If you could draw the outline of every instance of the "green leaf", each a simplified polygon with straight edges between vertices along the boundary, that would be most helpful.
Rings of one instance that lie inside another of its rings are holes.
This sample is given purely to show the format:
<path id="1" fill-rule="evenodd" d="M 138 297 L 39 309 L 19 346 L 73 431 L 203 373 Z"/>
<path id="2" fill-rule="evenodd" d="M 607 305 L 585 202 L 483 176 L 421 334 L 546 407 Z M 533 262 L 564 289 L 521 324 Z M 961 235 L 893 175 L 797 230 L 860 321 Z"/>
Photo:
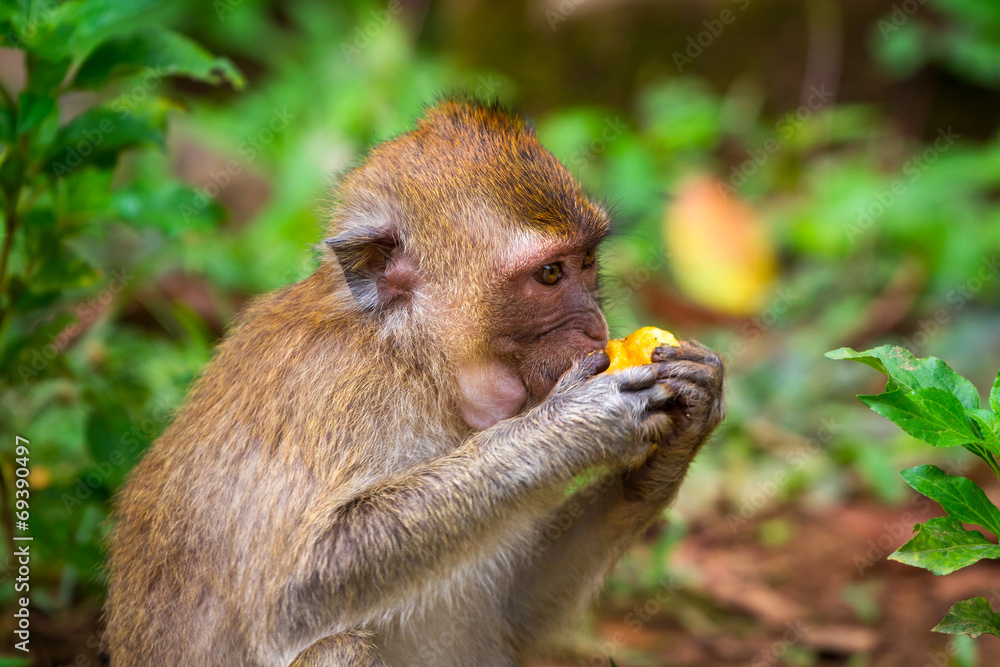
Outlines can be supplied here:
<path id="1" fill-rule="evenodd" d="M 980 435 L 977 439 L 996 455 L 1000 457 L 1000 418 L 992 411 L 980 409 L 966 412 L 967 416 L 974 422 L 974 426 L 979 430 Z"/>
<path id="2" fill-rule="evenodd" d="M 980 439 L 969 427 L 962 405 L 954 395 L 947 391 L 936 387 L 928 387 L 909 392 L 900 389 L 877 395 L 859 395 L 859 399 L 877 413 L 894 422 L 907 433 L 932 445 L 942 447 L 961 446 Z"/>
<path id="3" fill-rule="evenodd" d="M 827 358 L 854 360 L 872 367 L 888 376 L 886 391 L 890 392 L 899 389 L 914 390 L 935 387 L 954 394 L 965 409 L 979 409 L 979 393 L 971 382 L 953 371 L 942 361 L 934 357 L 917 359 L 907 349 L 888 345 L 861 352 L 846 347 L 826 353 Z"/>
<path id="4" fill-rule="evenodd" d="M 62 83 L 72 63 L 71 59 L 67 57 L 59 59 L 51 59 L 33 54 L 29 54 L 27 60 L 28 80 L 26 90 L 41 96 L 55 96 L 56 90 Z"/>
<path id="5" fill-rule="evenodd" d="M 999 370 L 991 390 L 989 400 L 992 411 L 998 415 L 1000 415 L 1000 372 Z"/>
<path id="6" fill-rule="evenodd" d="M 22 35 L 30 50 L 54 61 L 70 58 L 82 58 L 104 41 L 154 24 L 159 14 L 167 8 L 157 0 L 70 0 L 41 15 Z"/>
<path id="7" fill-rule="evenodd" d="M 27 659 L 19 657 L 0 657 L 0 667 L 27 667 L 31 665 L 31 661 Z"/>
<path id="8" fill-rule="evenodd" d="M 951 517 L 936 517 L 914 527 L 917 534 L 888 558 L 928 570 L 937 575 L 945 575 L 986 558 L 995 559 L 1000 558 L 1000 546 L 992 543 L 981 532 L 965 529 L 959 521 Z"/>
<path id="9" fill-rule="evenodd" d="M 5 107 L 0 109 L 0 141 L 4 144 L 12 143 L 14 138 L 14 131 L 16 123 L 14 109 Z M 1 148 L 5 150 L 9 149 L 9 145 L 5 145 Z"/>
<path id="10" fill-rule="evenodd" d="M 176 183 L 169 183 L 153 190 L 137 187 L 124 188 L 113 194 L 110 204 L 115 215 L 139 227 L 150 226 L 157 227 L 171 237 L 193 230 L 208 229 L 222 221 L 224 217 L 224 209 L 217 203 L 210 200 L 193 188 Z"/>
<path id="11" fill-rule="evenodd" d="M 973 638 L 977 637 L 983 634 L 990 634 L 1000 637 L 1000 614 L 993 612 L 987 599 L 983 597 L 978 597 L 972 599 L 958 602 L 953 605 L 945 617 L 933 630 L 937 632 L 960 635 L 968 635 Z"/>
<path id="12" fill-rule="evenodd" d="M 1000 511 L 974 482 L 966 478 L 948 474 L 936 466 L 930 465 L 921 465 L 904 470 L 900 473 L 908 485 L 920 493 L 939 503 L 953 519 L 961 522 L 979 525 L 989 530 L 996 535 L 1000 535 Z"/>
<path id="13" fill-rule="evenodd" d="M 24 92 L 19 96 L 16 132 L 17 136 L 21 136 L 41 123 L 55 108 L 55 100 L 48 96 L 41 96 L 28 92 Z"/>
<path id="14" fill-rule="evenodd" d="M 228 59 L 214 57 L 207 51 L 189 39 L 176 33 L 156 28 L 151 28 L 135 34 L 109 40 L 96 49 L 82 64 L 73 83 L 73 88 L 97 89 L 103 87 L 110 78 L 132 75 L 147 69 L 153 76 L 152 86 L 163 76 L 180 76 L 212 84 L 230 83 L 234 88 L 240 88 L 245 84 L 242 75 Z"/>
<path id="15" fill-rule="evenodd" d="M 94 164 L 105 168 L 113 165 L 118 153 L 125 149 L 143 145 L 152 145 L 164 148 L 163 130 L 144 119 L 127 113 L 113 111 L 104 107 L 95 107 L 78 116 L 61 129 L 46 155 L 45 168 L 57 177 L 62 177 L 83 165 Z"/>
<path id="16" fill-rule="evenodd" d="M 123 444 L 123 437 L 133 426 L 132 420 L 124 409 L 117 405 L 99 406 L 99 411 L 91 413 L 88 419 L 86 430 L 87 445 L 94 462 L 98 464 L 98 469 L 104 470 L 108 488 L 113 488 L 120 483 L 125 473 L 134 461 L 134 457 L 129 455 L 127 449 Z"/>

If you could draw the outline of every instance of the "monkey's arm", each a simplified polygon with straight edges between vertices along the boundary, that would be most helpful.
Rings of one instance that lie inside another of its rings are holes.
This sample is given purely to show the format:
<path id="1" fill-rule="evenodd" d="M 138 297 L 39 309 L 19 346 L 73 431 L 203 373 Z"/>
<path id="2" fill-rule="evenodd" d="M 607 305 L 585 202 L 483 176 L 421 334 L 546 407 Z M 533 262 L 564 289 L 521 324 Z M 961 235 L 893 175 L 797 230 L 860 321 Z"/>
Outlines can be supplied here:
<path id="1" fill-rule="evenodd" d="M 722 418 L 722 364 L 717 355 L 702 346 L 687 343 L 681 348 L 659 348 L 653 361 L 664 361 L 669 369 L 664 383 L 671 389 L 673 399 L 667 408 L 673 426 L 655 452 L 638 470 L 606 473 L 568 499 L 540 529 L 531 557 L 525 562 L 513 592 L 509 609 L 510 620 L 523 649 L 528 649 L 545 638 L 558 623 L 573 617 L 591 597 L 607 572 L 627 548 L 651 526 L 674 499 L 691 461 Z"/>
<path id="2" fill-rule="evenodd" d="M 544 403 L 521 417 L 509 419 L 479 433 L 451 453 L 376 483 L 346 502 L 313 519 L 320 524 L 307 532 L 319 535 L 282 599 L 282 608 L 289 610 L 291 623 L 340 631 L 398 608 L 401 602 L 440 592 L 441 572 L 456 571 L 480 554 L 496 550 L 509 535 L 501 526 L 520 517 L 514 509 L 568 482 L 574 476 L 598 463 L 612 461 L 621 466 L 639 463 L 649 455 L 649 410 L 665 401 L 669 392 L 658 382 L 662 369 L 650 366 L 619 377 L 603 376 L 587 379 L 586 368 L 578 368 L 574 377 L 564 380 Z"/>

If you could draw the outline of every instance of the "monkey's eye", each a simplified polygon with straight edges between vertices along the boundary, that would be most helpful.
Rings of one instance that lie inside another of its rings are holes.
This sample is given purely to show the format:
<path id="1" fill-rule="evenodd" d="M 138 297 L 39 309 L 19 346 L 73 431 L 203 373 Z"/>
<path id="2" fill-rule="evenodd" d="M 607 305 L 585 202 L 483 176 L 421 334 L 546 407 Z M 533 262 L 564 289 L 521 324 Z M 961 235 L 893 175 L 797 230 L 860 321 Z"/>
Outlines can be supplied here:
<path id="1" fill-rule="evenodd" d="M 591 267 L 595 264 L 596 260 L 597 254 L 596 248 L 590 248 L 585 254 L 583 258 L 582 268 L 587 269 Z"/>
<path id="2" fill-rule="evenodd" d="M 534 278 L 539 282 L 546 285 L 555 285 L 563 276 L 562 268 L 560 264 L 550 264 L 544 266 L 534 274 Z"/>

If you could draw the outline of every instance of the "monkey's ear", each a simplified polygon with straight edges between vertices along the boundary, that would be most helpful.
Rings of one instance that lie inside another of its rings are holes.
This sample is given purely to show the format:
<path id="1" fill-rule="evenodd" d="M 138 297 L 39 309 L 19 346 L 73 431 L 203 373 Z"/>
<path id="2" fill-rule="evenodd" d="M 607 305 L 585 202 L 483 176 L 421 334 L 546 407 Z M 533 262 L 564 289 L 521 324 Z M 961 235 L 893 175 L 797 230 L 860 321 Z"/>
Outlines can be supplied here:
<path id="1" fill-rule="evenodd" d="M 396 302 L 409 297 L 417 283 L 418 275 L 415 263 L 394 234 L 380 230 L 359 233 L 353 230 L 324 240 L 324 243 L 332 249 L 355 299 L 366 310 L 372 311 L 382 309 Z"/>

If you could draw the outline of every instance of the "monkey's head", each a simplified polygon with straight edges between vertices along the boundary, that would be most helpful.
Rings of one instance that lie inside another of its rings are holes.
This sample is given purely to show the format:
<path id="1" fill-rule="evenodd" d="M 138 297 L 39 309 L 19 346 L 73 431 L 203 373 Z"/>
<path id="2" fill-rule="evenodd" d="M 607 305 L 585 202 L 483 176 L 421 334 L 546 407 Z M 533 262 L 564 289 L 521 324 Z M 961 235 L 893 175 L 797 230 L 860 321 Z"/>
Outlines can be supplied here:
<path id="1" fill-rule="evenodd" d="M 345 307 L 372 325 L 372 333 L 404 345 L 434 346 L 447 362 L 457 404 L 467 425 L 482 429 L 544 399 L 560 375 L 577 359 L 607 345 L 607 325 L 597 303 L 597 246 L 610 229 L 607 212 L 586 197 L 566 168 L 540 144 L 531 127 L 495 105 L 449 100 L 430 108 L 414 130 L 373 148 L 364 163 L 342 179 L 327 241 L 330 262 L 339 268 L 344 280 L 335 287 Z"/>

